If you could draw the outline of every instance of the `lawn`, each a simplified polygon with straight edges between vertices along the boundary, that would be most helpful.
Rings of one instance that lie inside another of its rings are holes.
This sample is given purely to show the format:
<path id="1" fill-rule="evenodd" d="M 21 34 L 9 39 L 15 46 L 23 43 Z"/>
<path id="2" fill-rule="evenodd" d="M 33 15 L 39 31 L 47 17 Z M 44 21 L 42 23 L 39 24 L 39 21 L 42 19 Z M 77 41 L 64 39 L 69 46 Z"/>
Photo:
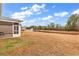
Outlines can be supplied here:
<path id="1" fill-rule="evenodd" d="M 79 35 L 78 34 L 76 35 L 67 34 L 55 33 L 51 33 L 39 32 L 25 31 L 23 33 L 22 31 L 22 36 L 19 38 L 14 38 L 0 39 L 0 55 L 3 56 L 3 55 L 6 56 L 41 56 L 39 55 L 44 56 L 50 56 L 54 55 L 58 56 L 62 56 L 66 55 L 64 56 L 69 55 L 67 56 L 72 55 L 79 55 Z"/>

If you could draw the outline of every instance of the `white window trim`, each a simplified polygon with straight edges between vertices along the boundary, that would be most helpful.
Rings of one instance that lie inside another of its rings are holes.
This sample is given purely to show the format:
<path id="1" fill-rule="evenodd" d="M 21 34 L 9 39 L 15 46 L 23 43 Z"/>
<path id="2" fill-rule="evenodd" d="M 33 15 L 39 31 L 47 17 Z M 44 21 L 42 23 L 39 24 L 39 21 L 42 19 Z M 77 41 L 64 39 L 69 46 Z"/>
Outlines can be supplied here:
<path id="1" fill-rule="evenodd" d="M 12 29 L 13 37 L 20 37 L 21 35 L 21 26 L 19 25 L 18 24 L 19 28 L 18 26 L 19 29 L 18 34 L 14 34 L 14 26 L 16 25 L 12 24 Z"/>

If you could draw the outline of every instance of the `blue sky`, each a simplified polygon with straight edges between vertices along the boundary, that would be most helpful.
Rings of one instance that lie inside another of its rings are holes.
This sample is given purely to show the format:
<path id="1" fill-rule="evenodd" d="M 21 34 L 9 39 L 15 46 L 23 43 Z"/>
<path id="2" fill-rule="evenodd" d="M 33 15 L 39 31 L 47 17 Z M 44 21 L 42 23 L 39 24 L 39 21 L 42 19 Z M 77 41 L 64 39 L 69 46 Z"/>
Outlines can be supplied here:
<path id="1" fill-rule="evenodd" d="M 39 25 L 45 26 L 53 22 L 54 23 L 58 24 L 65 25 L 67 21 L 69 16 L 73 14 L 79 14 L 79 4 L 75 3 L 69 3 L 71 4 L 65 3 L 23 3 L 25 4 L 21 3 L 4 3 L 3 6 L 3 14 L 2 15 L 4 16 L 13 18 L 23 20 L 22 25 L 24 26 Z"/>

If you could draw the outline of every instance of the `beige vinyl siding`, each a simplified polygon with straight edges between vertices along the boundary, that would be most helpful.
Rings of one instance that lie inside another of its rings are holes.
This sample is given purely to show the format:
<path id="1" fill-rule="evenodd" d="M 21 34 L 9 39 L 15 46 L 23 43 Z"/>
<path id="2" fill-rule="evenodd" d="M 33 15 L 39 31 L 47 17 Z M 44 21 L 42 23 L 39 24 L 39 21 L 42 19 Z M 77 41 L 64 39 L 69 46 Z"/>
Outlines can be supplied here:
<path id="1" fill-rule="evenodd" d="M 12 24 L 10 23 L 4 22 L 0 22 L 0 32 L 4 32 L 4 36 L 2 37 L 12 37 Z"/>
<path id="2" fill-rule="evenodd" d="M 2 37 L 6 38 L 7 37 L 20 37 L 21 33 L 21 26 L 19 21 L 14 21 L 3 18 L 2 20 L 0 17 L 0 39 Z M 14 30 L 14 27 L 17 26 L 17 30 Z M 16 32 L 16 33 L 15 34 L 15 32 Z"/>
<path id="3" fill-rule="evenodd" d="M 9 22 L 0 21 L 0 25 L 13 25 L 11 24 L 13 23 Z"/>

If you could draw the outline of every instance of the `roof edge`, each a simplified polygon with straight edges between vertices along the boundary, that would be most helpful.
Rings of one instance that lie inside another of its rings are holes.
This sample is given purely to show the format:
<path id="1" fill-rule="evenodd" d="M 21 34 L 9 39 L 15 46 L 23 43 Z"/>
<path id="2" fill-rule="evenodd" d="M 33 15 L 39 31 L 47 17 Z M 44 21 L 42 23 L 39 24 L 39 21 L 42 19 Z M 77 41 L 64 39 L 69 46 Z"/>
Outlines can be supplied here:
<path id="1" fill-rule="evenodd" d="M 19 22 L 24 22 L 21 20 L 12 18 L 6 17 L 0 17 L 0 19 L 3 19 L 1 20 L 0 21 L 11 22 L 16 22 L 14 23 Z"/>

